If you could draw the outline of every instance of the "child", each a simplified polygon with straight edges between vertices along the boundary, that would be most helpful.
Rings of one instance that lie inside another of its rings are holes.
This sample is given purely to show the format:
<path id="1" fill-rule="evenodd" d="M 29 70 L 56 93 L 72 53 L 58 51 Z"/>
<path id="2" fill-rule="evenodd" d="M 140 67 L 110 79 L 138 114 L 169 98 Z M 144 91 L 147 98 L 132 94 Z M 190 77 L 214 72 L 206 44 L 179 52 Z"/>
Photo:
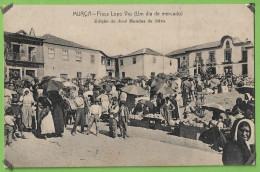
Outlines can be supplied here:
<path id="1" fill-rule="evenodd" d="M 15 119 L 13 115 L 13 113 L 11 109 L 12 108 L 8 108 L 5 110 L 4 123 L 4 136 L 5 146 L 7 145 L 11 147 L 12 145 L 14 129 L 15 123 Z"/>
<path id="2" fill-rule="evenodd" d="M 15 121 L 15 125 L 17 125 L 18 129 L 18 130 L 20 133 L 20 137 L 23 139 L 25 139 L 25 136 L 23 134 L 24 126 L 22 122 L 22 108 L 20 103 L 19 102 L 19 98 L 18 94 L 13 94 L 12 103 L 11 102 L 11 107 L 10 107 L 16 120 Z"/>

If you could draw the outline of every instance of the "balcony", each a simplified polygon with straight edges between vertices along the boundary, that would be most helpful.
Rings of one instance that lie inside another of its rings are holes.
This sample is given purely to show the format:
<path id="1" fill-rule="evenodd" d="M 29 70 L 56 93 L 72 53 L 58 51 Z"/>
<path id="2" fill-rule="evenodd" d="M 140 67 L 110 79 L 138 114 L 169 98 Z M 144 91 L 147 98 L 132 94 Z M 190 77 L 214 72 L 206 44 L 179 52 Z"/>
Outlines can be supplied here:
<path id="1" fill-rule="evenodd" d="M 36 58 L 38 57 L 34 54 L 20 53 L 12 52 L 8 52 L 10 53 L 6 53 L 5 56 L 7 61 L 13 61 L 28 62 L 39 63 L 43 63 L 43 62 L 42 58 Z"/>
<path id="2" fill-rule="evenodd" d="M 111 66 L 106 66 L 106 70 L 109 71 L 115 71 L 115 65 L 109 65 Z"/>

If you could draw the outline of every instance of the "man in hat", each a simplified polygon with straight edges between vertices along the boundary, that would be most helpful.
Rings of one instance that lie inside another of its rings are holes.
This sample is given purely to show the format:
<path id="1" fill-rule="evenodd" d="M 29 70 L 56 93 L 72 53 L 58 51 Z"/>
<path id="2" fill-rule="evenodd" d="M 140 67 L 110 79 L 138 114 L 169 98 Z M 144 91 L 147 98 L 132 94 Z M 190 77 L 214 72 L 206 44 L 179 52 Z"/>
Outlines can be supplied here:
<path id="1" fill-rule="evenodd" d="M 109 109 L 110 113 L 109 124 L 109 136 L 115 138 L 117 134 L 116 132 L 117 128 L 118 114 L 119 110 L 118 101 L 117 97 L 112 97 L 112 103 Z"/>
<path id="2" fill-rule="evenodd" d="M 129 112 L 128 107 L 125 106 L 126 101 L 125 103 L 125 101 L 121 101 L 121 104 L 118 116 L 119 118 L 119 123 L 121 135 L 121 138 L 122 136 L 125 140 L 128 135 L 127 134 L 127 127 L 128 127 L 127 123 L 129 120 Z"/>
<path id="3" fill-rule="evenodd" d="M 90 117 L 88 125 L 87 134 L 88 135 L 93 124 L 95 121 L 96 129 L 96 136 L 97 136 L 99 132 L 98 123 L 97 123 L 102 113 L 102 110 L 99 104 L 98 105 L 99 100 L 97 99 L 95 99 L 93 106 L 92 104 L 89 110 L 90 112 Z"/>

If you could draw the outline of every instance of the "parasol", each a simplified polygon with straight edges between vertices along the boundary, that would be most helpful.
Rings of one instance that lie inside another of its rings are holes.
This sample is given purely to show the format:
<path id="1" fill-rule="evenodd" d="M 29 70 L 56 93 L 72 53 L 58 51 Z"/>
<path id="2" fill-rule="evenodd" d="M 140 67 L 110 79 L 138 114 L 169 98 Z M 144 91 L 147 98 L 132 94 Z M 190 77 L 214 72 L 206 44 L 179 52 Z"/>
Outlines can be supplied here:
<path id="1" fill-rule="evenodd" d="M 148 106 L 150 108 L 154 108 L 155 105 L 150 101 L 143 99 L 139 101 L 141 103 Z"/>
<path id="2" fill-rule="evenodd" d="M 64 87 L 73 88 L 75 88 L 77 90 L 80 88 L 75 84 L 71 82 L 67 81 L 62 83 Z"/>
<path id="3" fill-rule="evenodd" d="M 202 104 L 202 108 L 206 109 L 210 111 L 216 111 L 225 112 L 225 110 L 221 105 L 214 103 L 207 103 L 203 105 Z"/>
<path id="4" fill-rule="evenodd" d="M 113 89 L 112 88 L 111 84 L 105 83 L 100 83 L 98 86 L 105 90 L 109 92 Z"/>
<path id="5" fill-rule="evenodd" d="M 153 81 L 152 80 L 151 87 L 154 87 L 162 85 L 164 82 L 164 80 L 160 78 L 156 77 Z"/>
<path id="6" fill-rule="evenodd" d="M 134 85 L 128 85 L 130 86 L 126 86 L 120 89 L 123 90 L 121 91 L 128 93 L 129 94 L 138 95 L 138 96 L 142 95 L 146 95 L 147 93 L 142 87 Z"/>
<path id="7" fill-rule="evenodd" d="M 59 77 L 55 77 L 55 78 L 50 79 L 54 81 L 64 82 L 67 81 L 63 78 Z"/>
<path id="8" fill-rule="evenodd" d="M 48 82 L 43 84 L 42 87 L 46 92 L 53 91 L 60 91 L 60 89 L 62 89 L 64 87 L 62 83 L 57 81 L 50 81 Z"/>
<path id="9" fill-rule="evenodd" d="M 156 75 L 158 76 L 156 77 L 163 79 L 164 79 L 168 76 L 164 73 L 160 73 Z"/>
<path id="10" fill-rule="evenodd" d="M 143 80 L 148 80 L 148 78 L 144 75 L 140 76 L 137 76 L 138 79 Z"/>
<path id="11" fill-rule="evenodd" d="M 23 85 L 23 81 L 19 79 L 17 80 L 12 81 L 14 82 L 14 85 L 19 86 Z"/>
<path id="12" fill-rule="evenodd" d="M 172 90 L 171 88 L 164 86 L 161 87 L 160 86 L 157 92 L 158 93 L 156 94 L 161 93 L 164 95 L 169 95 L 174 94 L 173 88 Z"/>
<path id="13" fill-rule="evenodd" d="M 241 87 L 236 88 L 237 91 L 242 94 L 248 93 L 252 96 L 254 97 L 255 93 L 255 87 L 254 86 L 250 86 L 246 85 Z"/>

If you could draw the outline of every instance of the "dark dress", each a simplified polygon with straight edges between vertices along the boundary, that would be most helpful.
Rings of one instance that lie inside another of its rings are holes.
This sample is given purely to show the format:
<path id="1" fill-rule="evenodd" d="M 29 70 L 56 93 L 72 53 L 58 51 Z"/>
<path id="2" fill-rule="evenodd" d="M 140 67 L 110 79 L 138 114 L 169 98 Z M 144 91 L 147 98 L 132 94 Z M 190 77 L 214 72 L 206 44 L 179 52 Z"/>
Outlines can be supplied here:
<path id="1" fill-rule="evenodd" d="M 225 146 L 223 150 L 223 154 L 222 159 L 224 165 L 245 165 L 250 157 L 251 157 L 253 152 L 254 152 L 254 146 L 250 146 L 251 151 L 250 151 L 245 142 L 240 143 L 236 141 L 229 141 Z"/>
<path id="2" fill-rule="evenodd" d="M 24 124 L 22 122 L 22 109 L 21 105 L 17 104 L 18 103 L 14 103 L 11 105 L 12 113 L 13 111 L 15 118 L 16 116 L 16 122 L 15 120 L 17 127 L 18 125 L 18 131 L 21 132 L 22 132 L 24 128 Z"/>
<path id="3" fill-rule="evenodd" d="M 53 92 L 48 92 L 48 97 L 50 100 L 52 104 L 52 112 L 54 124 L 55 129 L 55 133 L 58 135 L 59 135 L 64 132 L 64 112 L 62 106 L 63 108 L 63 100 L 62 98 L 57 91 L 51 91 Z"/>

